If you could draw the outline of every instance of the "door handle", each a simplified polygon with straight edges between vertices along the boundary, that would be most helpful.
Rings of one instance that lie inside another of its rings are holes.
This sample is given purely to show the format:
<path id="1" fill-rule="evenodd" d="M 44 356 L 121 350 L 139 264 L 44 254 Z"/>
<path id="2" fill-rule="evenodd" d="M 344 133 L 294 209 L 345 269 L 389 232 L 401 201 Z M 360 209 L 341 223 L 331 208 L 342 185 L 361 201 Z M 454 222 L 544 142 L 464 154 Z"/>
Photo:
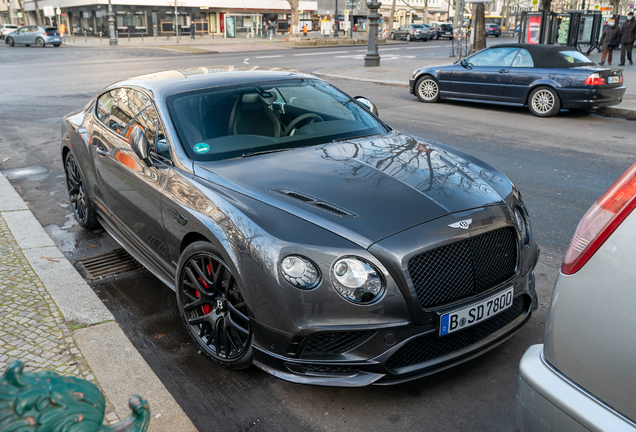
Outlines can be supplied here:
<path id="1" fill-rule="evenodd" d="M 100 155 L 102 156 L 106 156 L 108 154 L 105 150 L 98 147 L 96 147 L 96 152 Z"/>
<path id="2" fill-rule="evenodd" d="M 497 72 L 502 73 L 508 73 L 508 70 L 506 69 L 501 69 Z"/>

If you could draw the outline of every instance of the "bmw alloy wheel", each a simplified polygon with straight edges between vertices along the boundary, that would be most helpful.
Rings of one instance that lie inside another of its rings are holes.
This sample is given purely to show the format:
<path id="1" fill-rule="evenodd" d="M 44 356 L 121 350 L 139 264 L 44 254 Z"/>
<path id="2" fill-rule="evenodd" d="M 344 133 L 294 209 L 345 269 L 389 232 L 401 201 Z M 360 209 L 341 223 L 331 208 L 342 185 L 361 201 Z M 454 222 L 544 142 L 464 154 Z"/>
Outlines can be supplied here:
<path id="1" fill-rule="evenodd" d="M 555 101 L 554 95 L 548 89 L 543 89 L 538 91 L 534 94 L 531 102 L 533 107 L 535 111 L 542 114 L 546 114 L 554 107 Z"/>
<path id="2" fill-rule="evenodd" d="M 417 86 L 417 95 L 419 99 L 425 102 L 436 102 L 439 98 L 439 87 L 435 79 L 429 76 L 422 79 L 418 81 Z"/>
<path id="3" fill-rule="evenodd" d="M 242 361 L 251 347 L 251 327 L 246 304 L 240 291 L 236 280 L 229 268 L 218 258 L 206 250 L 211 248 L 206 242 L 198 242 L 189 246 L 184 253 L 187 257 L 181 267 L 177 290 L 180 311 L 191 335 L 208 357 L 218 364 L 233 369 L 239 369 L 249 366 L 251 359 L 246 364 Z"/>

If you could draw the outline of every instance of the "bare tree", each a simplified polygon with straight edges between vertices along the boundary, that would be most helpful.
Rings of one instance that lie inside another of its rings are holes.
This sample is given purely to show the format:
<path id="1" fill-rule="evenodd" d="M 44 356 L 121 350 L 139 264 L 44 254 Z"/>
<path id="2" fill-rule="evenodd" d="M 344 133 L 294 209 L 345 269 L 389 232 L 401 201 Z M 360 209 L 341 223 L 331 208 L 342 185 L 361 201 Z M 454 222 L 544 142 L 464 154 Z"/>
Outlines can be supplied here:
<path id="1" fill-rule="evenodd" d="M 40 12 L 38 1 L 39 0 L 34 0 L 35 11 L 36 23 L 37 25 L 41 25 Z"/>
<path id="2" fill-rule="evenodd" d="M 541 6 L 540 10 L 549 12 L 551 8 L 551 4 L 552 0 L 541 0 Z"/>
<path id="3" fill-rule="evenodd" d="M 299 15 L 298 17 L 299 4 L 299 0 L 287 0 L 291 8 L 291 25 L 289 30 L 291 39 L 297 37 L 298 29 Z"/>
<path id="4" fill-rule="evenodd" d="M 17 0 L 20 10 L 21 10 L 23 23 L 26 25 L 28 24 L 28 18 L 25 11 L 21 0 Z"/>
<path id="5" fill-rule="evenodd" d="M 423 21 L 424 25 L 428 23 L 428 0 L 424 0 L 424 5 L 422 9 Z"/>
<path id="6" fill-rule="evenodd" d="M 474 41 L 473 50 L 478 51 L 486 48 L 486 39 L 485 16 L 485 12 L 484 3 L 474 3 L 473 6 L 473 21 Z"/>
<path id="7" fill-rule="evenodd" d="M 392 0 L 391 10 L 390 15 L 388 19 L 388 23 L 387 30 L 389 37 L 393 31 L 393 26 L 395 18 L 395 14 L 396 0 Z"/>

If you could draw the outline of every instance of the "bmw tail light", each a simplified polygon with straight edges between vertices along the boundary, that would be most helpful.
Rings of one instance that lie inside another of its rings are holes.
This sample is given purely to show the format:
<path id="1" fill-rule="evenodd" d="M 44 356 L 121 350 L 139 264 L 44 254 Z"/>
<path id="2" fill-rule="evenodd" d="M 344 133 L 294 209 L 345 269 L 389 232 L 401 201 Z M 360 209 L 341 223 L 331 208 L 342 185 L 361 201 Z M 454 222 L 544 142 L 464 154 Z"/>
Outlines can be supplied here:
<path id="1" fill-rule="evenodd" d="M 600 76 L 598 73 L 594 73 L 587 78 L 584 83 L 586 85 L 591 85 L 593 86 L 602 85 L 606 84 L 606 80 L 605 78 Z"/>
<path id="2" fill-rule="evenodd" d="M 620 78 L 620 82 L 622 85 L 624 81 L 623 80 L 623 75 L 621 75 Z"/>
<path id="3" fill-rule="evenodd" d="M 636 162 L 591 206 L 579 223 L 568 248 L 561 269 L 562 274 L 571 275 L 581 269 L 636 206 Z"/>

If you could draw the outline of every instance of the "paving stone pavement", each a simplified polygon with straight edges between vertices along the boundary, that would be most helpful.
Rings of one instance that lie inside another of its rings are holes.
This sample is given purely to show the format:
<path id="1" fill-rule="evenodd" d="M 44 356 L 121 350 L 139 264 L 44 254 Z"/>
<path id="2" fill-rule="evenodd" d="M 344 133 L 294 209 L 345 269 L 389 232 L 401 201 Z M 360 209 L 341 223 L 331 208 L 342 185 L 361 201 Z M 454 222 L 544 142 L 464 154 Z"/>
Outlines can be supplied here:
<path id="1" fill-rule="evenodd" d="M 21 360 L 25 365 L 24 371 L 37 372 L 47 369 L 62 375 L 78 377 L 99 385 L 77 347 L 72 335 L 72 331 L 42 282 L 36 274 L 11 233 L 4 218 L 0 215 L 0 371 L 16 360 Z M 108 421 L 113 423 L 119 420 L 111 404 L 107 401 L 106 415 Z"/>

